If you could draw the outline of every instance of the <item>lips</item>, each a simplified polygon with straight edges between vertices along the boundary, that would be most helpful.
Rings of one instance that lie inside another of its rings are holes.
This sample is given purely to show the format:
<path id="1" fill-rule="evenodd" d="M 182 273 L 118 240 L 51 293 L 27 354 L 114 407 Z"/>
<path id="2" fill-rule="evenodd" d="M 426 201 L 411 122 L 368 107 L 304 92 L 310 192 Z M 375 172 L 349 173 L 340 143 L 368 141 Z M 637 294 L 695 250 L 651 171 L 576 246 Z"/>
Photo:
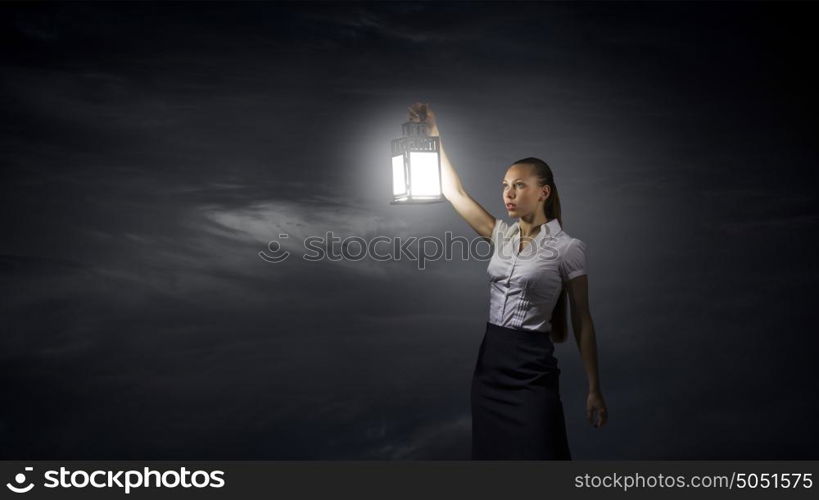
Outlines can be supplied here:
<path id="1" fill-rule="evenodd" d="M 516 205 L 514 204 L 506 204 L 506 208 L 508 209 L 512 209 L 516 208 Z"/>

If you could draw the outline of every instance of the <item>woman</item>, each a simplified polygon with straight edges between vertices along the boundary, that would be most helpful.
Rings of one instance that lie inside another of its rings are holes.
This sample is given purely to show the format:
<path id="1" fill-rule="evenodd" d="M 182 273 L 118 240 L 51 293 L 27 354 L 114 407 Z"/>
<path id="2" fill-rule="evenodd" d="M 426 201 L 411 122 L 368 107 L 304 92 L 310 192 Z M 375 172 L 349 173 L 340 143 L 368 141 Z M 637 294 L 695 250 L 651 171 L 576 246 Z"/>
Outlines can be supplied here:
<path id="1" fill-rule="evenodd" d="M 525 158 L 510 165 L 502 182 L 502 196 L 508 215 L 518 219 L 512 226 L 489 213 L 466 193 L 441 144 L 442 187 L 444 196 L 476 232 L 494 243 L 494 252 L 488 267 L 490 278 L 490 303 L 489 316 L 473 376 L 471 392 L 472 422 L 472 459 L 571 459 L 559 389 L 559 369 L 554 355 L 554 342 L 563 342 L 567 336 L 566 295 L 570 301 L 572 324 L 588 378 L 589 391 L 586 400 L 586 418 L 597 428 L 607 423 L 607 411 L 599 383 L 595 334 L 588 304 L 588 285 L 585 264 L 585 243 L 566 234 L 561 227 L 560 202 L 551 170 L 545 162 L 536 158 Z M 417 103 L 409 107 L 410 121 L 425 121 L 430 135 L 440 137 L 435 115 L 427 104 Z"/>

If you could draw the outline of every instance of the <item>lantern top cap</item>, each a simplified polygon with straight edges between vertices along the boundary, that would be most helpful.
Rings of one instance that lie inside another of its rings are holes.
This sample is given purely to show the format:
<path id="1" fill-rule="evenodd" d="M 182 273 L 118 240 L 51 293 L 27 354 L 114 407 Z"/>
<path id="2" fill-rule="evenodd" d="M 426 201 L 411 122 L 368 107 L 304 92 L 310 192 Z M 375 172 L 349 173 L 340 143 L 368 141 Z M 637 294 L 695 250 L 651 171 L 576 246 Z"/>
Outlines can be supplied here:
<path id="1" fill-rule="evenodd" d="M 402 124 L 402 134 L 405 136 L 429 136 L 429 131 L 428 124 L 425 122 L 417 122 L 409 121 Z"/>

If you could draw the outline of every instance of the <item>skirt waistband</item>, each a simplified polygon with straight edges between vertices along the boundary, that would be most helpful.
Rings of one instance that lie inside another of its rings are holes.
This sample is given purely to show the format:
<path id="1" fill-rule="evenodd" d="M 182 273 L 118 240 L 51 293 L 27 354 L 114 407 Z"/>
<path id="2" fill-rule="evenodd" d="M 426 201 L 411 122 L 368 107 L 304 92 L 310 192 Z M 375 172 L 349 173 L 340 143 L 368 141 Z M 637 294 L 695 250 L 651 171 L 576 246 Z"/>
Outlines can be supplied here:
<path id="1" fill-rule="evenodd" d="M 508 328 L 491 323 L 487 321 L 486 324 L 486 332 L 495 334 L 500 337 L 504 337 L 521 342 L 529 342 L 537 344 L 546 344 L 553 345 L 550 336 L 550 332 L 545 332 L 526 330 Z"/>

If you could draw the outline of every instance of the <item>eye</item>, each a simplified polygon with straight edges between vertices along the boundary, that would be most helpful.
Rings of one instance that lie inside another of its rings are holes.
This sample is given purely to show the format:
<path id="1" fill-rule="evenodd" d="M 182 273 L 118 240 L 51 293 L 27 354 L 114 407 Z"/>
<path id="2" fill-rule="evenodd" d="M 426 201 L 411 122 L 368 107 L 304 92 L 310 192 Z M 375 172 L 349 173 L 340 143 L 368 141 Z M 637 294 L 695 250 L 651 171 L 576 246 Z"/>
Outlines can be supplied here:
<path id="1" fill-rule="evenodd" d="M 515 185 L 519 188 L 526 186 L 525 185 L 525 184 L 521 182 L 520 182 Z"/>

